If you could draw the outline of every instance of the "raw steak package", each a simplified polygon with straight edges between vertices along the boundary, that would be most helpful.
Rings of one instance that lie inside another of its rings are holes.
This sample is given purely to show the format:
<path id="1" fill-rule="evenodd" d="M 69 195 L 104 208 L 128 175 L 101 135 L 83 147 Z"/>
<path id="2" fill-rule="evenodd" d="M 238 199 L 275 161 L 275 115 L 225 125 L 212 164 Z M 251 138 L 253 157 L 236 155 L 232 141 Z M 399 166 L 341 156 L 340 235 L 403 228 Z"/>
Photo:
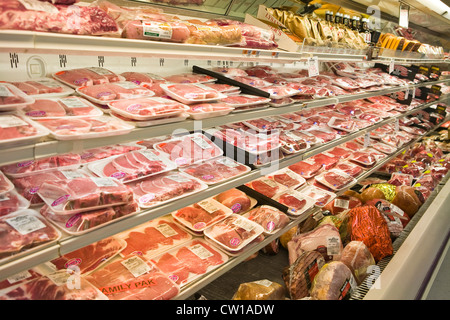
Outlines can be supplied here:
<path id="1" fill-rule="evenodd" d="M 147 120 L 138 120 L 127 118 L 113 111 L 109 113 L 111 117 L 116 118 L 127 123 L 128 124 L 137 128 L 148 127 L 160 125 L 169 123 L 180 122 L 184 121 L 190 116 L 186 113 L 182 113 L 176 116 L 170 116 Z"/>
<path id="2" fill-rule="evenodd" d="M 341 260 L 351 270 L 356 281 L 358 285 L 361 284 L 364 279 L 371 274 L 371 268 L 375 266 L 375 261 L 367 246 L 363 242 L 359 241 L 351 241 L 345 246 L 341 256 Z"/>
<path id="3" fill-rule="evenodd" d="M 288 190 L 289 189 L 285 186 L 269 178 L 265 177 L 262 177 L 247 183 L 245 185 L 261 194 L 271 198 L 275 197 L 275 195 L 284 191 Z"/>
<path id="4" fill-rule="evenodd" d="M 99 209 L 76 213 L 72 215 L 58 215 L 53 212 L 48 205 L 41 206 L 40 214 L 46 218 L 60 229 L 69 234 L 78 236 L 94 230 L 116 221 L 124 217 L 127 217 L 140 211 L 137 202 L 130 202 L 130 203 Z"/>
<path id="5" fill-rule="evenodd" d="M 72 272 L 67 272 L 67 270 L 61 270 L 53 273 L 47 274 L 23 283 L 11 290 L 1 295 L 0 296 L 0 300 L 107 300 L 107 297 L 96 288 L 89 282 L 82 277 Z"/>
<path id="6" fill-rule="evenodd" d="M 113 101 L 126 99 L 130 99 L 154 96 L 154 92 L 147 88 L 138 85 L 132 82 L 124 81 L 118 82 L 78 87 L 75 91 L 83 97 L 93 102 L 101 105 L 105 105 Z"/>
<path id="7" fill-rule="evenodd" d="M 306 180 L 301 176 L 288 168 L 284 168 L 266 176 L 266 178 L 272 179 L 278 183 L 283 185 L 287 187 L 287 188 L 296 189 L 300 187 L 306 183 Z"/>
<path id="8" fill-rule="evenodd" d="M 111 300 L 169 300 L 175 297 L 179 293 L 180 289 L 177 284 L 150 262 L 137 255 L 131 255 L 122 259 L 116 260 L 96 270 L 84 278 L 96 287 Z"/>
<path id="9" fill-rule="evenodd" d="M 301 215 L 308 210 L 314 206 L 315 200 L 295 190 L 289 189 L 279 193 L 273 197 L 274 200 L 288 208 L 287 212 L 290 216 L 297 217 Z"/>
<path id="10" fill-rule="evenodd" d="M 240 87 L 234 86 L 228 84 L 218 83 L 203 83 L 204 86 L 211 88 L 221 93 L 227 94 L 226 95 L 235 93 L 238 94 L 240 93 Z"/>
<path id="11" fill-rule="evenodd" d="M 168 83 L 204 83 L 215 82 L 217 79 L 208 75 L 204 74 L 190 73 L 177 73 L 179 74 L 175 74 L 163 77 Z"/>
<path id="12" fill-rule="evenodd" d="M 287 215 L 276 208 L 268 205 L 262 205 L 254 208 L 242 215 L 252 221 L 256 222 L 264 228 L 264 235 L 270 235 L 285 227 L 290 221 L 289 217 Z"/>
<path id="13" fill-rule="evenodd" d="M 364 172 L 364 170 L 361 166 L 357 165 L 345 160 L 344 161 L 340 160 L 336 165 L 334 168 L 338 170 L 342 171 L 351 176 L 354 178 L 358 177 L 360 174 Z"/>
<path id="14" fill-rule="evenodd" d="M 222 155 L 223 151 L 204 135 L 200 133 L 192 134 L 176 137 L 166 141 L 158 143 L 154 145 L 155 149 L 168 155 L 170 160 L 174 161 L 180 168 L 186 166 L 214 158 Z"/>
<path id="15" fill-rule="evenodd" d="M 6 177 L 2 171 L 0 171 L 0 196 L 10 191 L 15 187 L 11 181 Z"/>
<path id="16" fill-rule="evenodd" d="M 356 282 L 350 269 L 341 261 L 334 261 L 327 263 L 320 269 L 318 274 L 315 276 L 311 290 L 311 298 L 315 300 L 341 300 L 348 299 L 356 286 Z"/>
<path id="17" fill-rule="evenodd" d="M 129 203 L 133 200 L 133 192 L 131 188 L 123 184 L 115 178 L 95 177 L 87 177 L 83 178 L 68 179 L 60 181 L 54 181 L 44 182 L 39 189 L 38 194 L 51 209 L 56 214 L 66 215 L 118 205 Z"/>
<path id="18" fill-rule="evenodd" d="M 193 281 L 199 277 L 213 270 L 228 261 L 228 256 L 211 245 L 201 238 L 196 238 L 178 247 L 151 259 L 151 262 L 154 264 L 164 273 L 178 285 L 181 287 Z"/>
<path id="19" fill-rule="evenodd" d="M 323 167 L 321 163 L 315 162 L 311 159 L 309 157 L 308 159 L 300 161 L 288 167 L 289 169 L 298 174 L 306 180 L 311 178 L 315 176 L 320 173 L 323 169 Z"/>
<path id="20" fill-rule="evenodd" d="M 84 165 L 98 161 L 107 158 L 114 156 L 125 154 L 133 151 L 145 149 L 147 148 L 143 145 L 132 143 L 128 144 L 124 143 L 122 144 L 117 144 L 100 147 L 84 150 L 80 154 L 81 160 L 81 164 Z"/>
<path id="21" fill-rule="evenodd" d="M 10 147 L 17 146 L 25 144 L 34 143 L 38 141 L 49 134 L 48 130 L 42 127 L 37 125 L 30 120 L 23 116 L 17 114 L 11 113 L 0 114 L 0 147 Z"/>
<path id="22" fill-rule="evenodd" d="M 192 235 L 186 231 L 177 224 L 170 215 L 167 215 L 162 217 L 154 219 L 126 231 L 122 232 L 117 235 L 118 238 L 124 240 L 127 244 L 126 248 L 119 253 L 123 257 L 133 254 L 137 254 L 149 259 L 180 245 L 192 239 Z"/>
<path id="23" fill-rule="evenodd" d="M 53 98 L 37 98 L 35 102 L 23 108 L 21 112 L 31 119 L 57 119 L 66 117 L 77 118 L 95 117 L 103 115 L 103 111 L 85 99 L 77 96 L 67 96 L 69 97 Z"/>
<path id="24" fill-rule="evenodd" d="M 53 243 L 60 239 L 61 233 L 47 221 L 39 216 L 39 215 L 35 210 L 25 209 L 0 217 L 0 237 L 1 241 L 0 252 L 0 259 L 2 260 L 12 256 L 37 250 L 43 245 Z"/>
<path id="25" fill-rule="evenodd" d="M 30 97 L 21 90 L 15 86 L 11 84 L 2 82 L 0 85 L 0 111 L 12 111 L 21 109 L 26 106 L 34 102 L 34 98 Z"/>
<path id="26" fill-rule="evenodd" d="M 197 84 L 161 84 L 160 87 L 164 90 L 167 95 L 176 100 L 182 103 L 187 104 L 191 104 L 204 102 L 208 102 L 220 100 L 227 97 L 226 95 L 208 87 Z"/>
<path id="27" fill-rule="evenodd" d="M 208 186 L 204 183 L 193 177 L 181 172 L 173 171 L 147 177 L 127 184 L 133 191 L 135 197 L 140 207 L 145 209 L 153 207 L 188 196 L 201 191 L 205 190 Z"/>
<path id="28" fill-rule="evenodd" d="M 230 216 L 204 230 L 204 234 L 206 238 L 211 240 L 221 248 L 225 249 L 226 251 L 233 252 L 239 251 L 263 234 L 264 228 L 255 222 L 236 214 L 231 214 Z"/>
<path id="29" fill-rule="evenodd" d="M 30 202 L 16 191 L 17 190 L 13 189 L 11 191 L 4 193 L 0 194 L 0 217 L 6 215 L 10 213 L 29 208 L 30 204 Z"/>
<path id="30" fill-rule="evenodd" d="M 357 183 L 357 180 L 343 171 L 336 169 L 332 169 L 323 172 L 313 178 L 321 184 L 326 186 L 334 191 L 340 191 L 344 189 L 352 186 Z"/>
<path id="31" fill-rule="evenodd" d="M 172 213 L 172 217 L 183 226 L 196 234 L 200 235 L 207 228 L 224 219 L 232 214 L 232 210 L 212 198 L 208 198 L 206 199 L 194 204 L 180 209 Z"/>
<path id="32" fill-rule="evenodd" d="M 126 246 L 125 241 L 112 237 L 107 237 L 109 238 L 102 239 L 96 242 L 61 256 L 48 262 L 56 270 L 70 269 L 81 274 L 87 274 L 91 272 L 102 265 L 107 263 L 121 252 Z"/>
<path id="33" fill-rule="evenodd" d="M 48 119 L 34 120 L 39 124 L 49 130 L 51 136 L 58 140 L 74 140 L 94 138 L 104 137 L 127 134 L 133 130 L 134 126 L 116 118 L 106 115 L 101 115 L 103 116 L 78 119 L 65 118 L 55 119 Z"/>
<path id="34" fill-rule="evenodd" d="M 88 165 L 88 169 L 100 177 L 112 177 L 124 183 L 130 182 L 157 174 L 173 170 L 177 168 L 176 164 L 168 159 L 165 154 L 155 150 L 149 149 L 143 149 L 129 152 L 121 155 L 99 161 Z"/>
<path id="35" fill-rule="evenodd" d="M 173 117 L 178 116 L 187 111 L 189 107 L 176 101 L 159 97 L 147 97 L 143 98 L 128 99 L 109 102 L 108 107 L 114 112 L 129 119 L 136 120 L 147 120 L 158 119 L 166 117 Z"/>
<path id="36" fill-rule="evenodd" d="M 220 102 L 214 102 L 212 103 L 202 103 L 192 104 L 187 112 L 192 119 L 196 120 L 200 120 L 213 117 L 223 116 L 228 114 L 234 110 L 234 107 L 228 105 L 228 104 Z"/>
<path id="37" fill-rule="evenodd" d="M 212 159 L 196 164 L 186 167 L 180 168 L 180 171 L 190 175 L 200 180 L 209 185 L 224 182 L 226 181 L 244 174 L 251 170 L 248 166 L 244 165 L 229 158 L 221 156 L 217 158 Z"/>
<path id="38" fill-rule="evenodd" d="M 34 98 L 47 98 L 62 97 L 67 96 L 75 92 L 73 89 L 52 78 L 39 78 L 41 79 L 36 79 L 20 81 L 10 81 L 8 82 L 16 87 L 22 91 L 26 94 Z"/>
<path id="39" fill-rule="evenodd" d="M 259 105 L 263 105 L 268 103 L 272 100 L 270 98 L 266 98 L 258 96 L 243 94 L 238 94 L 240 95 L 232 96 L 228 96 L 220 100 L 222 102 L 235 108 L 239 108 L 248 106 Z"/>
<path id="40" fill-rule="evenodd" d="M 109 83 L 117 82 L 123 79 L 113 72 L 105 68 L 95 67 L 90 68 L 79 68 L 60 71 L 53 74 L 53 77 L 59 81 L 73 88 L 76 88 L 84 86 L 90 86 Z"/>
<path id="41" fill-rule="evenodd" d="M 319 208 L 323 207 L 328 203 L 333 200 L 336 196 L 336 194 L 332 192 L 327 191 L 321 188 L 317 187 L 313 185 L 306 185 L 297 191 L 304 195 L 305 195 L 315 200 L 315 206 L 319 207 Z"/>
<path id="42" fill-rule="evenodd" d="M 233 300 L 285 300 L 285 288 L 278 283 L 265 279 L 251 282 L 241 283 L 231 299 Z"/>
<path id="43" fill-rule="evenodd" d="M 75 170 L 79 168 L 81 163 L 81 158 L 78 154 L 72 153 L 67 153 L 65 154 L 57 155 L 44 158 L 37 160 L 32 160 L 20 162 L 4 166 L 0 168 L 6 175 L 14 179 L 19 178 L 26 177 L 32 175 L 46 173 L 53 171 L 60 170 Z"/>

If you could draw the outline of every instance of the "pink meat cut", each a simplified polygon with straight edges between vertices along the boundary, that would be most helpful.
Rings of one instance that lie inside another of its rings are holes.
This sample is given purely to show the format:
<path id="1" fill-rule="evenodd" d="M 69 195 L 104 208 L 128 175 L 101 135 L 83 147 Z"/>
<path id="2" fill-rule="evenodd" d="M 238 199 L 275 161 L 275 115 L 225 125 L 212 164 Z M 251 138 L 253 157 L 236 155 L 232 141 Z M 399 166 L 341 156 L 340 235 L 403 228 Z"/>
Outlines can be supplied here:
<path id="1" fill-rule="evenodd" d="M 277 201 L 282 204 L 283 204 L 292 209 L 294 209 L 297 211 L 301 211 L 302 208 L 306 205 L 307 201 L 304 199 L 299 199 L 296 197 L 288 193 L 284 193 L 284 194 L 280 196 L 280 197 Z"/>
<path id="2" fill-rule="evenodd" d="M 276 194 L 278 192 L 282 189 L 278 186 L 279 185 L 273 186 L 261 180 L 256 180 L 249 183 L 250 187 L 256 191 L 270 198 L 273 198 Z"/>
<path id="3" fill-rule="evenodd" d="M 329 185 L 333 186 L 333 189 L 341 189 L 351 182 L 352 182 L 352 178 L 344 173 L 342 175 L 332 171 L 330 171 L 323 174 L 323 178 L 326 182 Z"/>
<path id="4" fill-rule="evenodd" d="M 313 177 L 319 173 L 322 168 L 322 164 L 311 162 L 301 161 L 293 165 L 289 166 L 289 169 L 295 172 L 300 175 L 306 179 Z"/>
<path id="5" fill-rule="evenodd" d="M 35 100 L 35 103 L 27 106 L 24 110 L 26 114 L 31 117 L 62 117 L 66 115 L 66 111 L 57 101 L 46 99 Z"/>

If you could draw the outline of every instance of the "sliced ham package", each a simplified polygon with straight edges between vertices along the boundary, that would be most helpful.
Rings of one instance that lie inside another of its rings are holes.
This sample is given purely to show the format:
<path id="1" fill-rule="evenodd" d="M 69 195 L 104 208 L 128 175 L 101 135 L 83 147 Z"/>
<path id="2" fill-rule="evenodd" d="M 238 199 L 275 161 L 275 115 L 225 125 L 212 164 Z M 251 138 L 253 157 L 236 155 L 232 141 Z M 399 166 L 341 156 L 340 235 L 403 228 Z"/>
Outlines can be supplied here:
<path id="1" fill-rule="evenodd" d="M 12 111 L 20 109 L 34 102 L 34 98 L 29 96 L 15 86 L 11 84 L 2 82 L 0 85 L 0 111 Z"/>
<path id="2" fill-rule="evenodd" d="M 103 115 L 103 111 L 85 99 L 77 96 L 67 96 L 69 97 L 53 98 L 49 98 L 45 99 L 39 98 L 35 100 L 35 102 L 25 107 L 21 111 L 22 113 L 31 119 L 56 119 L 68 117 L 73 118 L 78 118 L 95 117 Z"/>
<path id="3" fill-rule="evenodd" d="M 17 146 L 25 144 L 34 143 L 38 141 L 49 134 L 49 132 L 46 128 L 37 125 L 30 120 L 25 117 L 18 114 L 10 113 L 6 113 L 4 114 L 0 114 L 0 147 L 10 147 Z"/>

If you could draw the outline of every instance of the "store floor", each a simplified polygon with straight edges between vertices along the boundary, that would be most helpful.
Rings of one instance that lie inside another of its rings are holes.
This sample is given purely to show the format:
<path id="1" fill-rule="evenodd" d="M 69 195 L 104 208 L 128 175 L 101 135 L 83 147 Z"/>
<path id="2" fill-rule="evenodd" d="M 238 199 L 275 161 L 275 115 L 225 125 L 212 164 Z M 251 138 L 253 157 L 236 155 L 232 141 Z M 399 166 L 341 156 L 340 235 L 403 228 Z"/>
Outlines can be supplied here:
<path id="1" fill-rule="evenodd" d="M 437 265 L 436 269 L 432 276 L 431 276 L 429 284 L 425 290 L 424 294 L 422 299 L 427 300 L 450 300 L 450 240 L 449 240 L 443 252 L 443 254 Z"/>

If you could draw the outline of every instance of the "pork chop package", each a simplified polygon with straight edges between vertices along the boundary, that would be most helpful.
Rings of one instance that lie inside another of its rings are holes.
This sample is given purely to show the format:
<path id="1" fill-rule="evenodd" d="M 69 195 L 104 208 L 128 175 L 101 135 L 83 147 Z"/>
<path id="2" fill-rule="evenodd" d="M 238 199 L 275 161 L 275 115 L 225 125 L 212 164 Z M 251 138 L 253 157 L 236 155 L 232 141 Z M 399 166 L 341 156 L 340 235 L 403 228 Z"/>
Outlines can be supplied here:
<path id="1" fill-rule="evenodd" d="M 76 88 L 76 92 L 85 98 L 95 103 L 102 105 L 107 105 L 109 102 L 126 99 L 130 99 L 154 96 L 154 92 L 147 88 L 138 85 L 132 82 L 124 81 L 110 83 L 98 84 L 90 86 L 82 86 Z"/>
<path id="2" fill-rule="evenodd" d="M 4 193 L 0 194 L 0 217 L 6 215 L 10 213 L 29 208 L 30 204 L 30 202 L 16 191 L 17 190 L 13 189 L 11 191 Z"/>
<path id="3" fill-rule="evenodd" d="M 67 117 L 76 118 L 96 117 L 103 115 L 103 111 L 85 99 L 77 96 L 67 96 L 69 97 L 53 98 L 45 98 L 47 99 L 40 98 L 36 99 L 35 102 L 23 108 L 21 112 L 31 119 L 55 119 Z"/>
<path id="4" fill-rule="evenodd" d="M 175 162 L 180 167 L 182 167 L 208 160 L 223 155 L 223 151 L 209 139 L 201 133 L 196 133 L 172 138 L 166 141 L 155 144 L 154 147 L 156 150 L 167 154 L 170 160 Z"/>
<path id="5" fill-rule="evenodd" d="M 62 97 L 67 96 L 75 92 L 73 89 L 52 78 L 39 78 L 41 79 L 36 79 L 20 81 L 12 81 L 8 82 L 16 87 L 28 95 L 34 98 L 51 98 Z"/>
<path id="6" fill-rule="evenodd" d="M 54 243 L 61 238 L 61 233 L 47 221 L 39 216 L 37 211 L 29 209 L 23 209 L 1 217 L 0 218 L 0 238 L 2 244 L 0 248 L 0 260 L 6 259 L 12 256 L 16 256 L 20 254 L 26 254 L 37 250 L 44 245 Z"/>
<path id="7" fill-rule="evenodd" d="M 240 215 L 232 214 L 231 215 L 217 223 L 204 230 L 204 234 L 206 238 L 212 240 L 213 243 L 218 244 L 220 248 L 222 248 L 228 252 L 234 252 L 239 251 L 263 234 L 264 228 L 260 225 Z"/>
<path id="8" fill-rule="evenodd" d="M 228 261 L 228 256 L 224 253 L 208 243 L 203 239 L 197 238 L 190 241 L 176 248 L 162 254 L 151 259 L 151 262 L 159 268 L 164 273 L 178 285 L 182 288 L 183 286 L 208 273 Z"/>
<path id="9" fill-rule="evenodd" d="M 180 168 L 180 172 L 181 171 L 194 177 L 200 180 L 209 185 L 224 182 L 226 181 L 242 175 L 250 171 L 250 167 L 249 167 L 229 158 L 221 156 L 217 158 L 212 159 L 196 164 L 186 167 Z"/>
<path id="10" fill-rule="evenodd" d="M 226 97 L 226 95 L 206 86 L 202 86 L 201 84 L 188 84 L 180 83 L 178 84 L 162 84 L 160 85 L 167 95 L 176 100 L 180 102 L 188 105 L 197 103 L 206 102 L 210 102 L 220 100 Z"/>
<path id="11" fill-rule="evenodd" d="M 128 153 L 133 151 L 146 149 L 146 146 L 140 144 L 134 143 L 124 143 L 120 144 L 116 144 L 105 146 L 89 149 L 84 150 L 78 154 L 81 156 L 81 164 L 85 166 L 86 165 L 107 158 L 124 154 Z"/>
<path id="12" fill-rule="evenodd" d="M 124 72 L 120 74 L 127 81 L 132 82 L 138 85 L 140 85 L 149 89 L 155 93 L 155 97 L 156 96 L 160 97 L 166 94 L 164 92 L 159 85 L 168 82 L 164 78 L 158 75 L 150 73 L 129 71 L 130 72 Z"/>
<path id="13" fill-rule="evenodd" d="M 213 103 L 200 103 L 191 105 L 187 112 L 192 119 L 197 120 L 214 117 L 223 116 L 228 114 L 234 110 L 234 107 L 228 105 L 224 103 L 218 102 Z"/>
<path id="14" fill-rule="evenodd" d="M 243 283 L 240 284 L 237 290 L 233 295 L 232 300 L 285 300 L 285 288 L 278 283 L 265 279 L 261 280 Z"/>
<path id="15" fill-rule="evenodd" d="M 123 80 L 120 76 L 108 69 L 99 67 L 92 67 L 88 68 L 79 68 L 59 71 L 53 74 L 53 78 L 73 88 L 76 88 L 84 86 L 91 86 L 95 85 L 111 83 L 116 82 Z"/>
<path id="16" fill-rule="evenodd" d="M 271 100 L 270 98 L 266 98 L 258 96 L 251 95 L 245 94 L 241 94 L 237 95 L 230 95 L 220 100 L 220 101 L 229 105 L 237 109 L 244 107 L 258 105 L 264 105 L 268 104 Z"/>
<path id="17" fill-rule="evenodd" d="M 107 300 L 107 297 L 85 279 L 74 272 L 63 270 L 62 270 L 44 275 L 26 282 L 21 283 L 20 285 L 0 295 L 0 300 Z"/>
<path id="18" fill-rule="evenodd" d="M 186 231 L 177 223 L 173 219 L 171 215 L 167 215 L 149 221 L 138 226 L 122 232 L 115 236 L 123 240 L 127 243 L 127 247 L 119 253 L 123 257 L 133 254 L 137 254 L 149 259 L 180 245 L 187 242 L 192 239 L 192 235 Z"/>
<path id="19" fill-rule="evenodd" d="M 208 186 L 201 181 L 189 175 L 175 171 L 170 171 L 160 174 L 154 175 L 128 183 L 127 185 L 132 188 L 135 197 L 140 207 L 145 209 L 153 207 L 191 195 L 205 190 Z"/>
<path id="20" fill-rule="evenodd" d="M 205 229 L 224 219 L 232 214 L 232 210 L 211 197 L 189 206 L 180 209 L 172 213 L 172 217 L 189 231 L 196 235 L 202 235 Z"/>
<path id="21" fill-rule="evenodd" d="M 99 161 L 88 165 L 88 169 L 100 177 L 113 177 L 124 183 L 126 183 L 157 174 L 173 170 L 177 168 L 176 164 L 168 159 L 165 154 L 151 149 L 133 151 L 117 156 Z"/>
<path id="22" fill-rule="evenodd" d="M 7 83 L 0 83 L 0 111 L 12 111 L 21 109 L 26 106 L 34 102 L 34 98 L 28 95 L 14 85 Z"/>
<path id="23" fill-rule="evenodd" d="M 279 203 L 286 206 L 288 209 L 287 214 L 291 217 L 297 217 L 301 215 L 306 212 L 314 206 L 315 200 L 295 190 L 289 189 L 276 194 L 273 199 Z"/>
<path id="24" fill-rule="evenodd" d="M 143 258 L 137 255 L 131 255 L 124 258 L 116 260 L 96 270 L 84 278 L 96 287 L 111 300 L 169 300 L 175 297 L 179 293 L 180 289 L 178 285 L 165 274 L 160 271 L 155 265 Z"/>
<path id="25" fill-rule="evenodd" d="M 130 202 L 130 203 L 109 207 L 81 212 L 70 215 L 58 215 L 53 212 L 48 205 L 42 206 L 39 213 L 50 221 L 63 231 L 69 234 L 78 236 L 94 230 L 116 221 L 124 217 L 127 217 L 140 211 L 137 202 Z"/>
<path id="26" fill-rule="evenodd" d="M 350 269 L 342 261 L 334 261 L 327 263 L 320 269 L 313 282 L 310 295 L 313 300 L 340 300 L 349 299 L 353 291 L 356 287 L 356 282 Z"/>
<path id="27" fill-rule="evenodd" d="M 372 255 L 367 247 L 363 242 L 359 241 L 351 241 L 345 246 L 341 257 L 341 261 L 347 265 L 352 272 L 355 279 L 359 286 L 365 278 L 371 273 L 371 268 L 375 266 L 375 261 Z"/>
<path id="28" fill-rule="evenodd" d="M 286 226 L 290 221 L 289 217 L 284 213 L 274 207 L 266 205 L 262 205 L 254 208 L 242 215 L 252 221 L 256 222 L 264 228 L 264 234 L 269 235 L 273 234 Z"/>
<path id="29" fill-rule="evenodd" d="M 18 114 L 10 113 L 4 113 L 0 115 L 0 147 L 8 147 L 19 146 L 25 144 L 34 143 L 38 141 L 42 138 L 47 136 L 50 133 L 47 129 L 37 125 L 30 120 L 25 117 Z"/>
<path id="30" fill-rule="evenodd" d="M 221 193 L 215 196 L 214 195 L 214 199 L 232 210 L 232 212 L 237 214 L 241 214 L 246 212 L 255 206 L 257 202 L 256 199 L 251 198 L 244 192 L 236 188 L 232 188 Z"/>
<path id="31" fill-rule="evenodd" d="M 133 200 L 133 193 L 131 188 L 123 184 L 115 178 L 94 177 L 68 179 L 60 181 L 52 181 L 44 182 L 39 189 L 38 194 L 55 214 L 67 215 L 118 205 L 129 203 Z"/>
<path id="32" fill-rule="evenodd" d="M 200 84 L 206 83 L 215 82 L 217 79 L 211 76 L 203 74 L 191 73 L 177 73 L 179 74 L 175 74 L 163 77 L 168 83 L 198 83 L 196 84 L 202 83 Z"/>

